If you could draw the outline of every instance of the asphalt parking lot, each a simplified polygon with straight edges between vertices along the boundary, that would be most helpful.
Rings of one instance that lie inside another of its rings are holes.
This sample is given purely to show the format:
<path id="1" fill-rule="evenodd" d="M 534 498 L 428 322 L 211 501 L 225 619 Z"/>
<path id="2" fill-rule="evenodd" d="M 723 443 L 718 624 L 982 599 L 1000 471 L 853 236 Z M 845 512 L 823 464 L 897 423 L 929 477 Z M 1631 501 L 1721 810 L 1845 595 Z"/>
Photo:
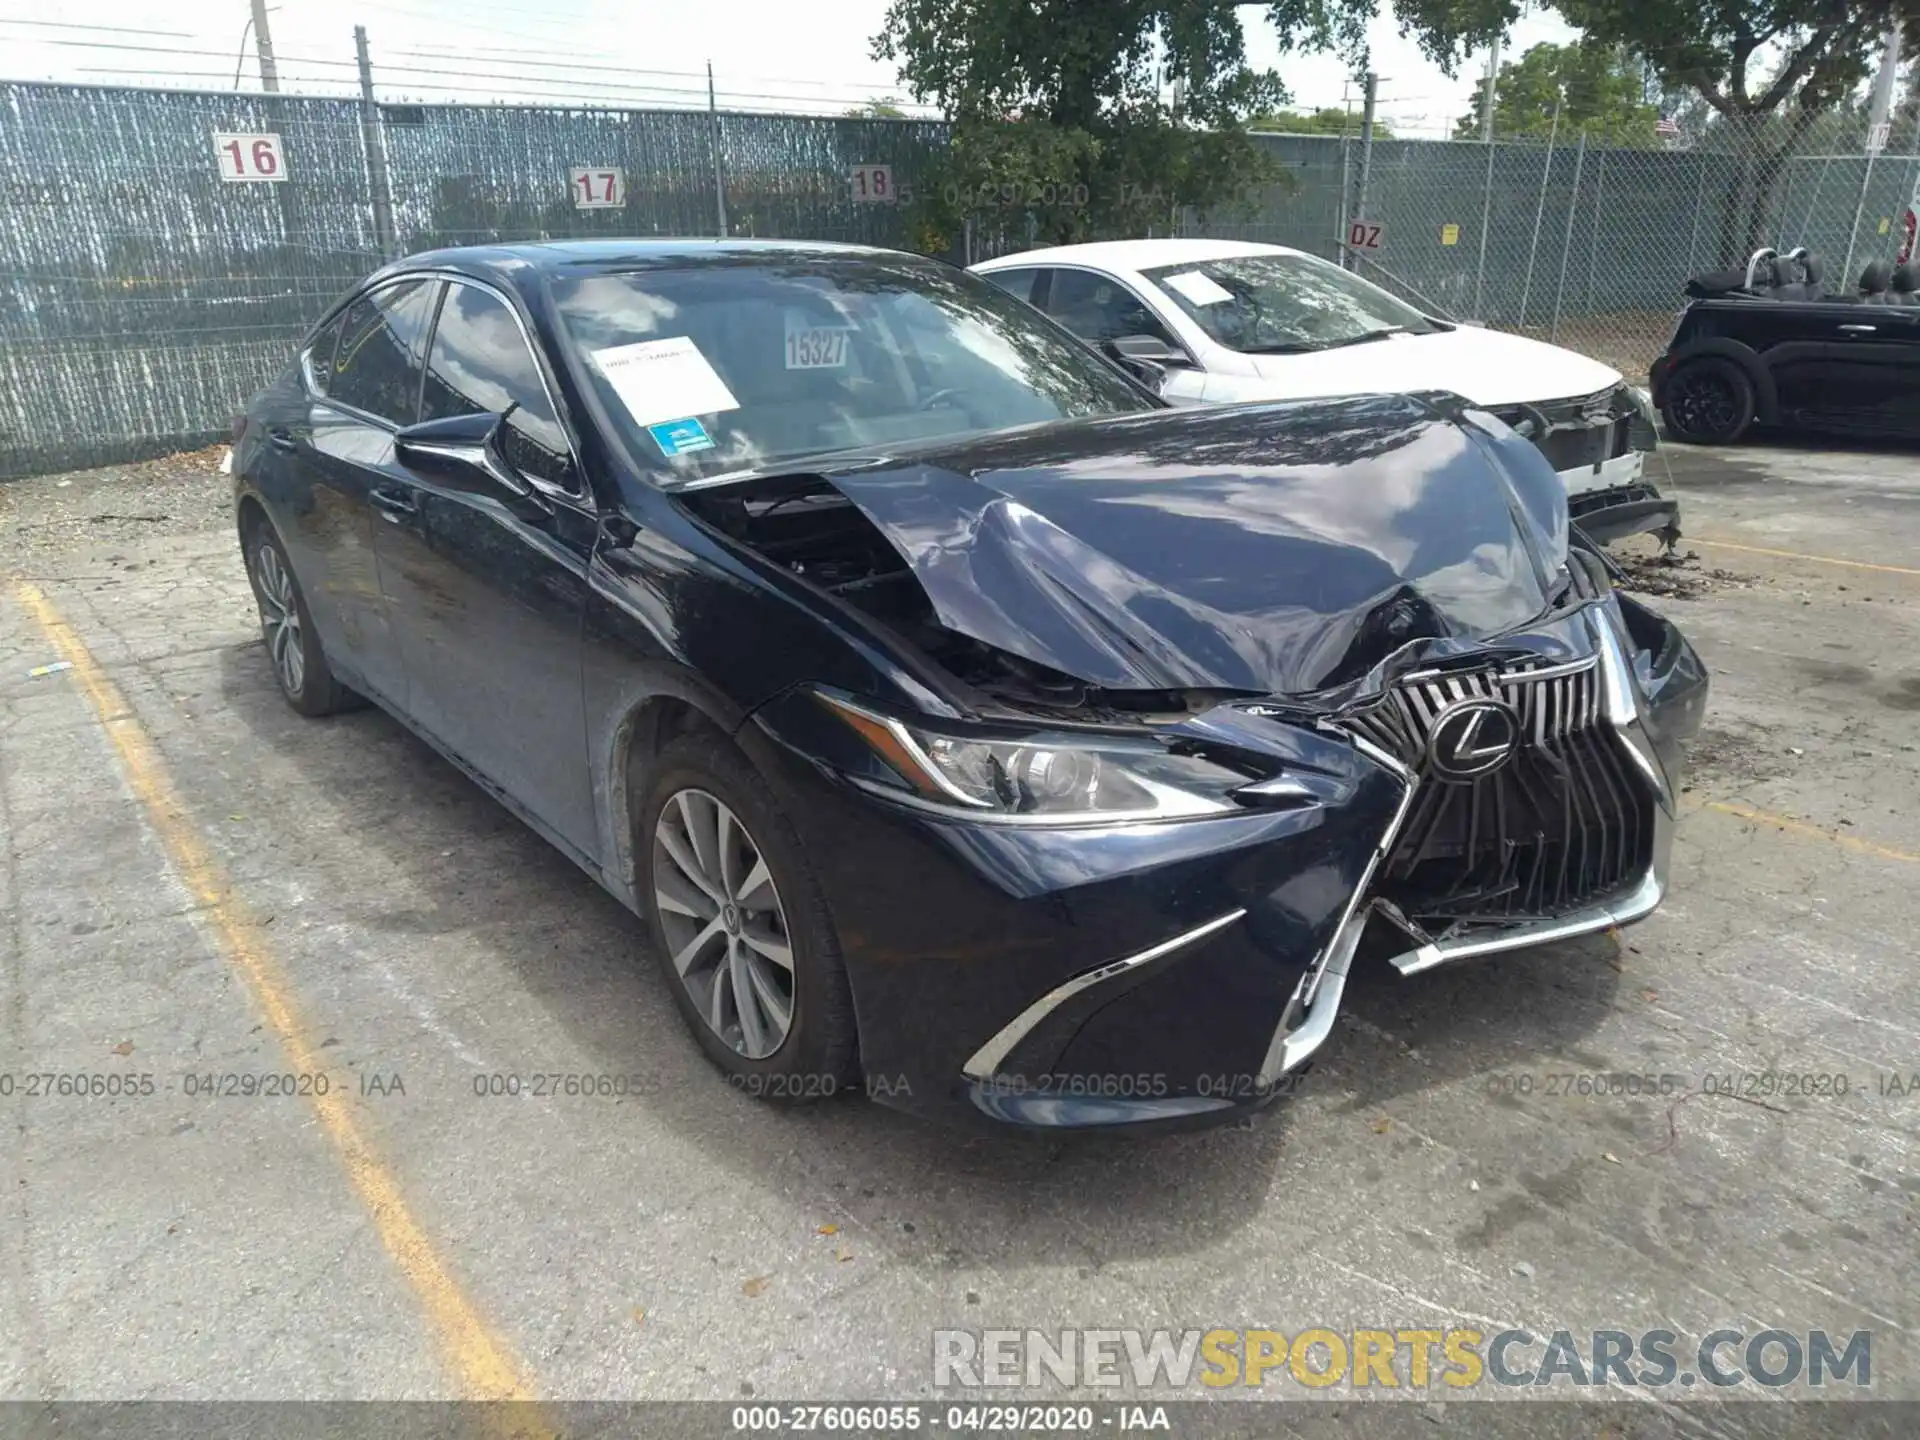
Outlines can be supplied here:
<path id="1" fill-rule="evenodd" d="M 694 1048 L 627 912 L 393 721 L 372 710 L 317 723 L 292 714 L 274 690 L 211 456 L 152 472 L 43 478 L 0 488 L 0 801 L 4 1066 L 13 1075 L 115 1076 L 115 1094 L 0 1094 L 0 1395 L 13 1398 L 931 1398 L 936 1328 L 1372 1327 L 1872 1331 L 1874 1395 L 1919 1400 L 1920 996 L 1911 959 L 1920 908 L 1920 469 L 1914 452 L 1746 448 L 1720 455 L 1669 449 L 1693 561 L 1635 568 L 1708 659 L 1716 687 L 1689 781 L 1669 901 L 1634 930 L 1408 979 L 1366 970 L 1310 1082 L 1252 1128 L 1142 1141 L 1045 1141 L 941 1132 L 857 1098 L 785 1113 L 727 1088 Z M 487 1096 L 488 1076 L 626 1076 L 625 1095 Z M 324 1074 L 327 1094 L 207 1094 L 225 1075 Z M 1616 1094 L 1577 1077 L 1674 1076 L 1673 1086 Z M 1800 1405 L 1768 1433 L 1821 1433 Z"/>

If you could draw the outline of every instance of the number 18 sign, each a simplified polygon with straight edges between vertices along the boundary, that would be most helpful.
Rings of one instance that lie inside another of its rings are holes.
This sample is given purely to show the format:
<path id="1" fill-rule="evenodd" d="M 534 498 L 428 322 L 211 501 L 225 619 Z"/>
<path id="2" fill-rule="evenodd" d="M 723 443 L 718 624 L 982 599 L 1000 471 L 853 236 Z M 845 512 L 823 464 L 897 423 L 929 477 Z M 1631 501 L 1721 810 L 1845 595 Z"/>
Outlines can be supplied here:
<path id="1" fill-rule="evenodd" d="M 271 133 L 261 134 L 214 133 L 213 142 L 221 179 L 227 182 L 284 182 L 287 178 L 280 135 Z"/>

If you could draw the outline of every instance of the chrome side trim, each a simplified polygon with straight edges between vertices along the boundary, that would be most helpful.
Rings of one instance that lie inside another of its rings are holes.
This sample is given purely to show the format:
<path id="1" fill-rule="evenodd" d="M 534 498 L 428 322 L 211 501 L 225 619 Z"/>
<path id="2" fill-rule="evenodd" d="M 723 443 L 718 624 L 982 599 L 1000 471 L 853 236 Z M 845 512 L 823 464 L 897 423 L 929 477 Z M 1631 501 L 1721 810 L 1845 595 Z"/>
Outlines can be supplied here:
<path id="1" fill-rule="evenodd" d="M 1361 905 L 1379 865 L 1390 851 L 1411 809 L 1419 784 L 1416 772 L 1385 749 L 1360 735 L 1348 734 L 1355 748 L 1402 781 L 1402 796 L 1352 892 L 1332 937 L 1289 999 L 1257 1077 L 1261 1086 L 1272 1085 L 1281 1075 L 1303 1063 L 1330 1035 L 1343 992 L 1345 978 L 1372 907 Z"/>
<path id="2" fill-rule="evenodd" d="M 1590 626 L 1599 647 L 1607 718 L 1627 751 L 1650 784 L 1659 807 L 1671 814 L 1675 803 L 1670 784 L 1642 724 L 1631 681 L 1632 670 L 1622 641 L 1609 614 L 1596 610 L 1591 613 Z"/>
<path id="3" fill-rule="evenodd" d="M 1136 954 L 1107 963 L 1068 979 L 1036 1000 L 980 1047 L 961 1068 L 965 1077 L 984 1081 L 994 1076 L 1008 1055 L 1044 1018 L 1063 1003 L 1089 989 L 1138 968 L 1226 928 L 1246 916 L 1245 908 L 1234 910 Z"/>

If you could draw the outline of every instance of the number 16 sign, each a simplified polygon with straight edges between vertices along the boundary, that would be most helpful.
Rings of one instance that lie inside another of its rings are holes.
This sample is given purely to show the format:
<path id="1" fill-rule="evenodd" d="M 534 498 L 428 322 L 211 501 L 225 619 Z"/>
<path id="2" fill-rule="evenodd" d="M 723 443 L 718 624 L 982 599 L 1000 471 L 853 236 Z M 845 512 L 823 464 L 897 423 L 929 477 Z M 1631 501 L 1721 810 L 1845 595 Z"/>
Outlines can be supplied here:
<path id="1" fill-rule="evenodd" d="M 287 178 L 280 135 L 274 134 L 214 133 L 213 139 L 221 180 L 228 182 L 284 182 Z"/>

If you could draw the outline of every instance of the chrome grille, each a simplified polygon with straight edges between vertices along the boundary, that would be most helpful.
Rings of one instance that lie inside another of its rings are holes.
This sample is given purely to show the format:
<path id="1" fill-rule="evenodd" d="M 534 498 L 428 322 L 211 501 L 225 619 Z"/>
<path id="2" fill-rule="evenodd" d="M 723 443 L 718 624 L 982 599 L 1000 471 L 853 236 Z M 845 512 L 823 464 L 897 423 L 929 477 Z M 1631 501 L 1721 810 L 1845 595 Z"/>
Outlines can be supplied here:
<path id="1" fill-rule="evenodd" d="M 1653 799 L 1633 770 L 1605 713 L 1599 667 L 1591 660 L 1575 664 L 1429 675 L 1401 683 L 1367 710 L 1346 717 L 1350 729 L 1400 758 L 1421 776 L 1412 809 L 1377 881 L 1376 892 L 1437 938 L 1469 925 L 1549 918 L 1582 907 L 1636 882 L 1651 862 Z M 1489 775 L 1469 780 L 1442 778 L 1428 764 L 1428 744 L 1435 721 L 1450 705 L 1469 699 L 1502 700 L 1519 716 L 1521 741 L 1509 762 Z"/>

